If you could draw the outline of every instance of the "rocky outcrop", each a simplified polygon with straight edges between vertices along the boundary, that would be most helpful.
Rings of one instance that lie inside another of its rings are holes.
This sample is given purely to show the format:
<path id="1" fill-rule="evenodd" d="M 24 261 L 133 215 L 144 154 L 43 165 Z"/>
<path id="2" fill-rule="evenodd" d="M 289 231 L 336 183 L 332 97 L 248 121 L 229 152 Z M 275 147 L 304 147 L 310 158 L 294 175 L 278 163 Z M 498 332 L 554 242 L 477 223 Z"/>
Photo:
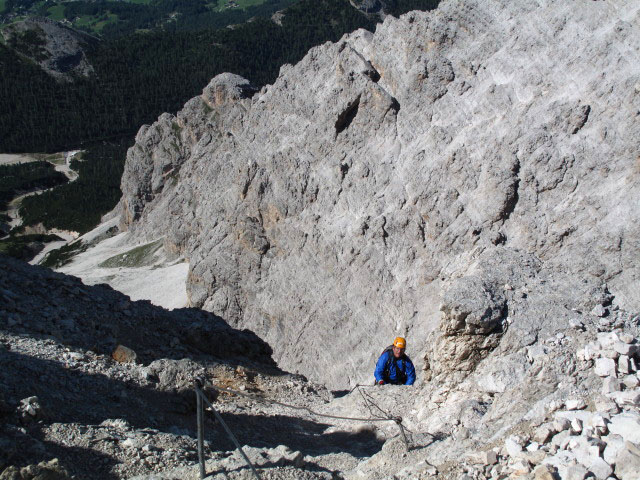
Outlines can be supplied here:
<path id="1" fill-rule="evenodd" d="M 85 33 L 76 31 L 58 22 L 43 17 L 30 17 L 25 20 L 14 22 L 3 29 L 1 34 L 8 45 L 37 64 L 49 74 L 60 80 L 72 80 L 73 76 L 87 76 L 93 73 L 93 69 L 86 56 L 85 49 L 97 43 L 97 39 Z"/>
<path id="2" fill-rule="evenodd" d="M 555 334 L 580 312 L 617 307 L 632 311 L 640 309 L 640 273 L 637 260 L 640 244 L 638 138 L 639 87 L 637 5 L 580 1 L 578 5 L 523 1 L 447 1 L 432 13 L 415 12 L 387 20 L 373 33 L 358 30 L 336 43 L 313 48 L 297 66 L 283 66 L 277 82 L 253 94 L 246 81 L 230 75 L 218 77 L 175 116 L 164 114 L 154 125 L 142 127 L 129 154 L 122 183 L 121 223 L 136 239 L 165 237 L 165 247 L 182 252 L 191 262 L 187 288 L 191 304 L 222 316 L 234 326 L 249 327 L 271 344 L 282 367 L 299 371 L 337 387 L 369 379 L 374 358 L 396 333 L 409 336 L 409 354 L 432 376 L 460 381 L 493 350 L 507 355 Z"/>

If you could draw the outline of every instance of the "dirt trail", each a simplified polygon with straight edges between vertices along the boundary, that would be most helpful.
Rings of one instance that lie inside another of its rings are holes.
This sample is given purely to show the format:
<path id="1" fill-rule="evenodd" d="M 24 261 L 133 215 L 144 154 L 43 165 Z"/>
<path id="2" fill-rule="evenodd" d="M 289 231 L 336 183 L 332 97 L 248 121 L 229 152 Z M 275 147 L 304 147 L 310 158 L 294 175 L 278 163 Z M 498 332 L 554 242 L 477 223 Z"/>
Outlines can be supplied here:
<path id="1" fill-rule="evenodd" d="M 61 155 L 57 161 L 48 161 L 54 165 L 55 170 L 62 173 L 72 182 L 78 178 L 78 173 L 70 167 L 71 160 L 81 151 L 76 150 L 74 151 L 62 152 L 56 155 Z M 48 189 L 40 189 L 29 192 L 14 198 L 9 204 L 6 214 L 12 219 L 9 223 L 11 229 L 22 224 L 22 220 L 19 214 L 19 209 L 24 198 L 44 192 L 57 187 L 53 187 Z M 0 154 L 0 165 L 7 165 L 39 161 L 45 160 L 41 154 Z M 66 232 L 55 229 L 50 232 L 55 233 L 69 241 L 76 238 L 77 234 L 74 235 L 75 232 Z"/>

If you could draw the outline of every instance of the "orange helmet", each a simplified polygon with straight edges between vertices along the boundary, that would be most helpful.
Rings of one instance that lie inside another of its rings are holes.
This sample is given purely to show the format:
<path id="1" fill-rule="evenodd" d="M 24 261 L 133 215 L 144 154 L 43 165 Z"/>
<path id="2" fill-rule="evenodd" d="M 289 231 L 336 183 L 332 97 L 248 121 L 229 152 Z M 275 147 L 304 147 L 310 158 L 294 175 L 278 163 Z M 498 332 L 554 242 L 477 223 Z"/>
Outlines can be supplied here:
<path id="1" fill-rule="evenodd" d="M 405 338 L 401 337 L 396 337 L 393 343 L 393 346 L 404 349 L 406 348 L 406 342 Z"/>

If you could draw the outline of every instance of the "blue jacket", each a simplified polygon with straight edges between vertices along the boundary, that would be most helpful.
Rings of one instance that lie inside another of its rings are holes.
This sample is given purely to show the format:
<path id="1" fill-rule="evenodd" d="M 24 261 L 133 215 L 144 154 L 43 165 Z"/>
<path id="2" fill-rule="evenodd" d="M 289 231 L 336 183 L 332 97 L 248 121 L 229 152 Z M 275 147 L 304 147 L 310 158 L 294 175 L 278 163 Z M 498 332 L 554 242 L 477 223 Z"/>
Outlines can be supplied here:
<path id="1" fill-rule="evenodd" d="M 413 364 L 409 357 L 405 355 L 397 360 L 394 356 L 392 350 L 383 352 L 377 362 L 374 374 L 377 384 L 381 379 L 386 383 L 399 384 L 398 377 L 398 371 L 403 371 L 407 377 L 405 385 L 413 385 L 416 379 L 415 369 Z M 389 366 L 388 377 L 385 378 L 385 366 L 389 360 L 391 356 L 391 361 Z"/>

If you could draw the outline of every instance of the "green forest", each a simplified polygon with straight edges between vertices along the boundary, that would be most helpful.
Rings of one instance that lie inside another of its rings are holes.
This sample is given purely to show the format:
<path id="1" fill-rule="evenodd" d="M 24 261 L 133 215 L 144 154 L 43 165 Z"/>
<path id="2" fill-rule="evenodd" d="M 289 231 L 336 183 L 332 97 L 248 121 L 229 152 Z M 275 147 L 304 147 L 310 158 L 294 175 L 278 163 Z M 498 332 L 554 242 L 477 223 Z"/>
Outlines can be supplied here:
<path id="1" fill-rule="evenodd" d="M 23 163 L 11 165 L 0 165 L 0 210 L 6 210 L 9 202 L 18 195 L 34 190 L 54 187 L 65 183 L 69 180 L 63 173 L 56 171 L 54 165 L 45 161 L 36 161 L 38 162 Z"/>
<path id="2" fill-rule="evenodd" d="M 84 233 L 90 230 L 98 224 L 102 215 L 115 207 L 121 195 L 120 182 L 127 150 L 132 145 L 132 141 L 122 140 L 117 142 L 104 142 L 93 145 L 85 152 L 83 160 L 72 160 L 71 167 L 79 173 L 79 178 L 75 181 L 46 192 L 23 199 L 19 212 L 23 220 L 23 225 L 33 225 L 41 223 L 48 228 L 56 228 Z"/>
<path id="3" fill-rule="evenodd" d="M 143 0 L 127 1 L 103 0 L 91 1 L 83 0 L 73 1 L 51 0 L 6 0 L 4 9 L 0 8 L 0 15 L 36 15 L 58 21 L 64 20 L 75 28 L 106 39 L 110 39 L 144 30 L 164 29 L 174 31 L 197 30 L 222 28 L 228 25 L 242 23 L 254 17 L 269 17 L 276 11 L 284 9 L 300 0 L 241 0 L 234 2 L 235 7 L 227 6 L 228 1 L 210 0 Z"/>

